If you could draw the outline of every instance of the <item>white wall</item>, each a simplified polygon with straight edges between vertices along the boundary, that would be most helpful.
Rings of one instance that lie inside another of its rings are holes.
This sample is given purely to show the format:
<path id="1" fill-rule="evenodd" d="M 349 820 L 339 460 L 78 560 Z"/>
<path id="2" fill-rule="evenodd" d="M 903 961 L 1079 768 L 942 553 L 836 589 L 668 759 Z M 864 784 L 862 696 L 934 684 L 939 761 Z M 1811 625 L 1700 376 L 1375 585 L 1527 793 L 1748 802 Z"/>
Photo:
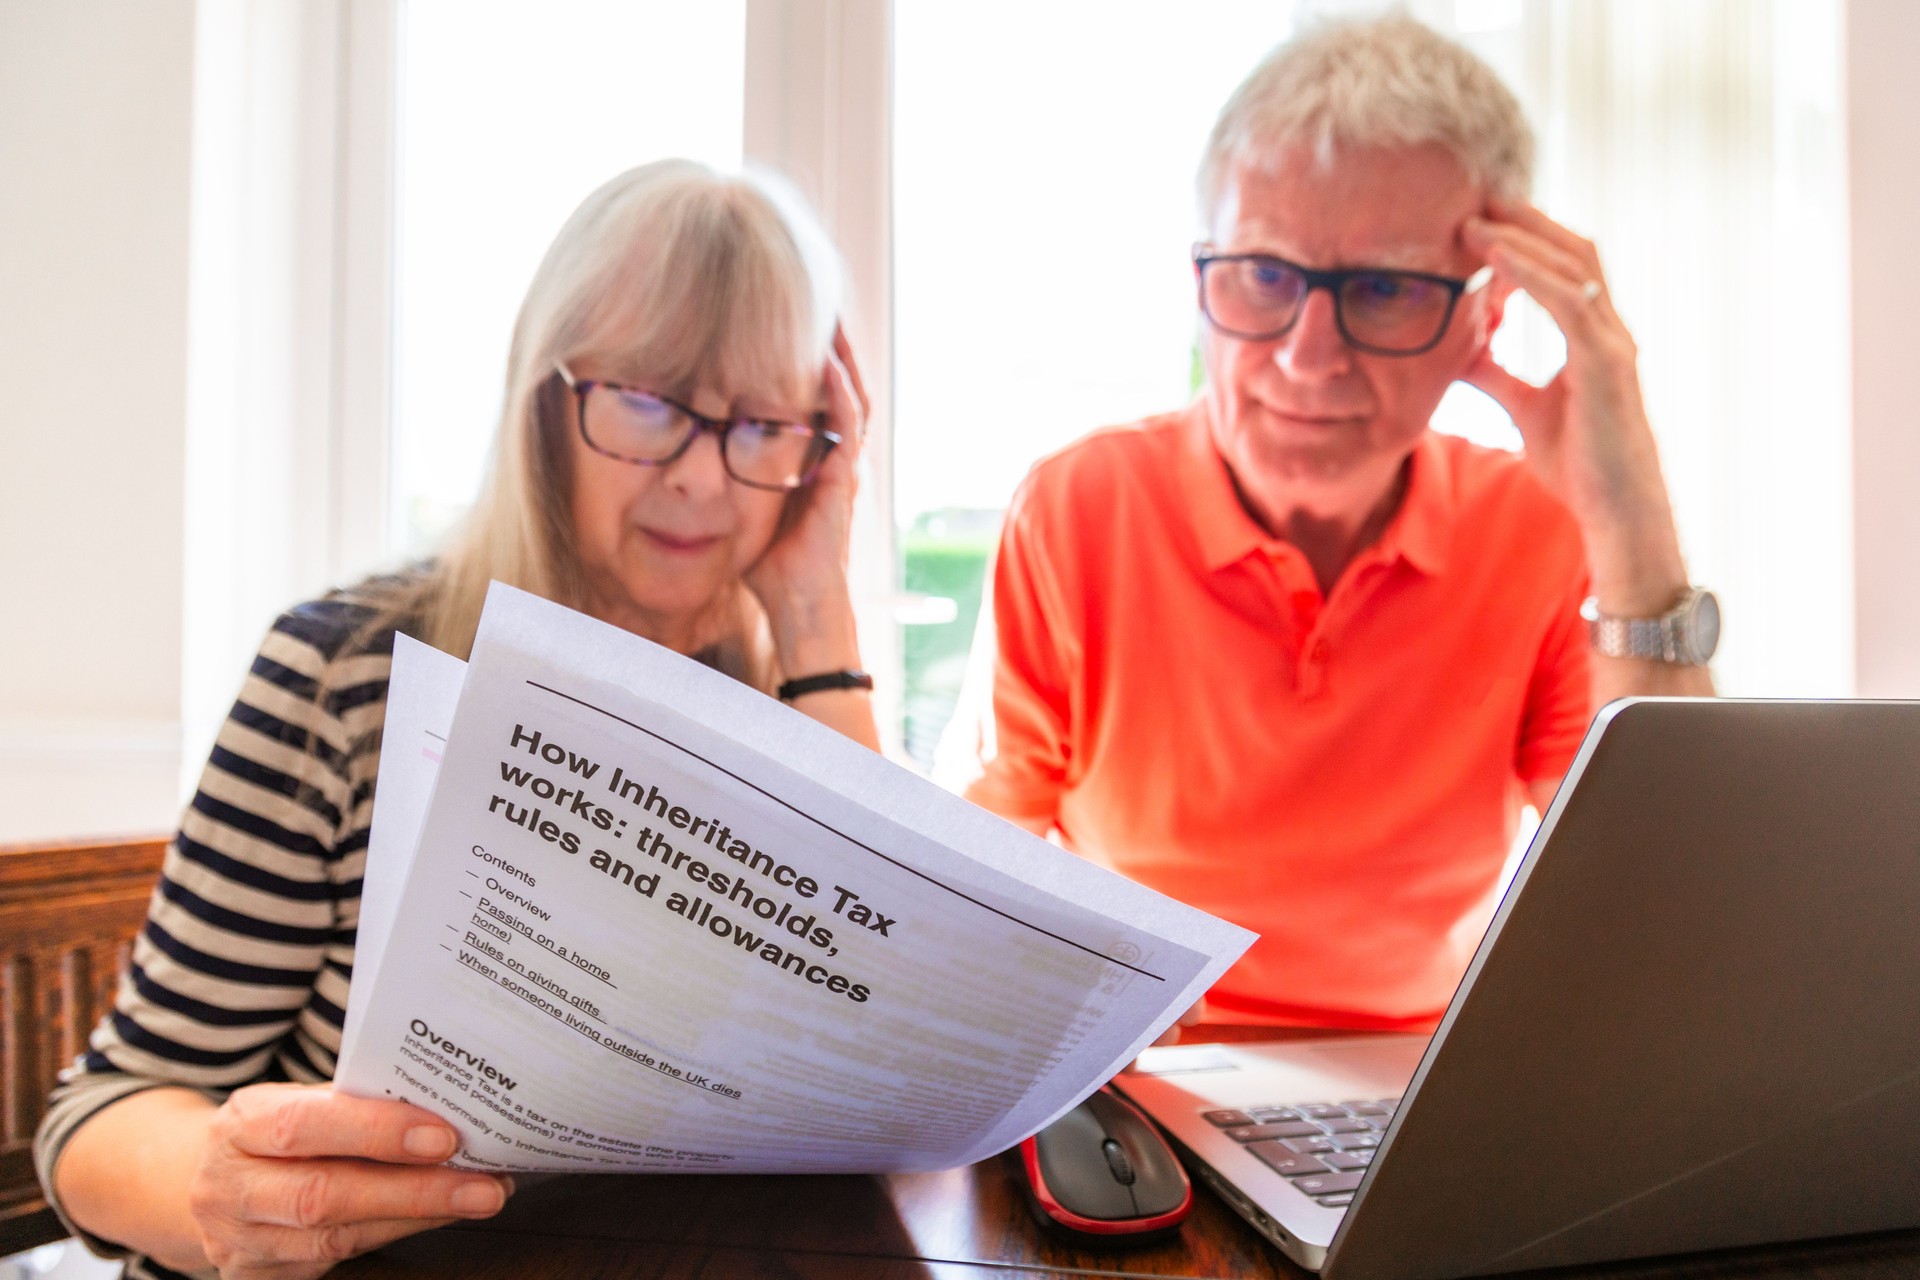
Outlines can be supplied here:
<path id="1" fill-rule="evenodd" d="M 187 410 L 182 720 L 183 788 L 193 785 L 261 637 L 281 609 L 376 568 L 385 558 L 390 293 L 392 40 L 398 0 L 197 0 Z"/>
<path id="2" fill-rule="evenodd" d="M 1920 143 L 1914 124 L 1920 117 L 1920 83 L 1912 71 L 1920 57 L 1920 7 L 1909 0 L 1850 0 L 1847 33 L 1851 247 L 1855 506 L 1856 684 L 1860 696 L 1920 698 L 1920 491 L 1920 380 L 1914 376 L 1920 353 Z"/>
<path id="3" fill-rule="evenodd" d="M 192 0 L 0 0 L 0 618 L 0 839 L 150 830 L 172 823 L 178 803 L 188 230 L 193 40 Z"/>

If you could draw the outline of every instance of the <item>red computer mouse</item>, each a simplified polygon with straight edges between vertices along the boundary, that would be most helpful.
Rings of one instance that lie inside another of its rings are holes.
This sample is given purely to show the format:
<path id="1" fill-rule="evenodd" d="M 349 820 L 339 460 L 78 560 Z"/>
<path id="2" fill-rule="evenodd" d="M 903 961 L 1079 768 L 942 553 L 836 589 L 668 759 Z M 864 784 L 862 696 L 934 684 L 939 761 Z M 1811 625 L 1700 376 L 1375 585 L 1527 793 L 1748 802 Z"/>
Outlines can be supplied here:
<path id="1" fill-rule="evenodd" d="M 1148 1242 L 1176 1230 L 1192 1208 L 1192 1187 L 1179 1161 L 1158 1130 L 1135 1106 L 1105 1087 L 1019 1146 L 1030 1205 L 1043 1223 L 1088 1243 L 1115 1245 Z"/>

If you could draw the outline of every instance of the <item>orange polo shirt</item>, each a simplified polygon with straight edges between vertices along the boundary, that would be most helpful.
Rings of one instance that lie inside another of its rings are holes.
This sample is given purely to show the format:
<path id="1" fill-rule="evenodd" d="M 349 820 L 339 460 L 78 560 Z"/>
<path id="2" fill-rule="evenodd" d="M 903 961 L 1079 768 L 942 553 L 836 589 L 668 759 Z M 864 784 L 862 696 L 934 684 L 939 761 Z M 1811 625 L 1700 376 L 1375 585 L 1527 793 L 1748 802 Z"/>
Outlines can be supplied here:
<path id="1" fill-rule="evenodd" d="M 1430 432 L 1415 449 L 1402 505 L 1379 540 L 1356 558 L 1324 601 L 1304 556 L 1265 531 L 1243 509 L 1198 404 L 1182 412 L 1095 433 L 1036 465 L 1008 513 L 993 582 L 998 645 L 993 753 L 968 796 L 1008 816 L 1052 816 L 1068 846 L 1140 882 L 1256 931 L 1261 937 L 1208 995 L 1215 1012 L 1231 1020 L 1376 1028 L 1426 1028 L 1440 1017 L 1484 929 L 1530 781 L 1563 776 L 1592 717 L 1588 646 L 1578 609 L 1588 586 L 1577 526 L 1518 457 Z"/>

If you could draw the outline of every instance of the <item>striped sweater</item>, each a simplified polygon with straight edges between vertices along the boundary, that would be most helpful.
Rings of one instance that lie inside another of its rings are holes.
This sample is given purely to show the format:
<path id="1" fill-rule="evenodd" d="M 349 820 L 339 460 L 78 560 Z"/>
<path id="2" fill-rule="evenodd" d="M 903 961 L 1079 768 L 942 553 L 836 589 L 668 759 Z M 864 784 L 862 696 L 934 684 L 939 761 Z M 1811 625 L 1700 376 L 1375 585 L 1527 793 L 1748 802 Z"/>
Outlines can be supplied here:
<path id="1" fill-rule="evenodd" d="M 239 1086 L 266 1081 L 320 1082 L 331 1079 L 339 1049 L 354 947 L 393 641 L 393 626 L 375 627 L 376 611 L 348 591 L 296 607 L 276 620 L 252 665 L 167 856 L 113 1009 L 94 1030 L 86 1053 L 64 1074 L 35 1140 L 36 1163 L 52 1202 L 52 1167 L 75 1130 L 103 1107 L 140 1090 L 167 1085 L 194 1087 L 217 1099 Z M 147 1259 L 128 1257 L 128 1276 L 163 1277 L 176 1274 Z M 125 1255 L 126 1249 L 76 1231 L 97 1252 Z"/>

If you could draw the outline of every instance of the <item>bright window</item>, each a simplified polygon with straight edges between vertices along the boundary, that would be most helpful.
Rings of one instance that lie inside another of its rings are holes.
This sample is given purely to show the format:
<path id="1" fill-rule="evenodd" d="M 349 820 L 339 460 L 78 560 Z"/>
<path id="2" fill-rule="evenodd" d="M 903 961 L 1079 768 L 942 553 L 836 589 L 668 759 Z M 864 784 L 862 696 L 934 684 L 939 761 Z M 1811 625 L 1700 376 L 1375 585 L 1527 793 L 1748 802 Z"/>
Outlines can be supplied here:
<path id="1" fill-rule="evenodd" d="M 745 0 L 705 0 L 697 6 L 649 0 L 551 0 L 535 6 L 511 0 L 411 0 L 403 9 L 399 65 L 399 214 L 395 241 L 396 318 L 392 514 L 396 551 L 426 552 L 475 495 L 500 409 L 509 340 L 517 307 L 540 257 L 569 213 L 594 187 L 630 166 L 673 155 L 733 168 L 741 161 Z"/>
<path id="2" fill-rule="evenodd" d="M 1005 505 L 1032 462 L 1095 427 L 1178 407 L 1193 395 L 1195 322 L 1189 253 L 1197 228 L 1192 180 L 1215 113 L 1233 87 L 1291 29 L 1287 4 L 1219 0 L 1200 9 L 1156 3 L 1036 5 L 1003 0 L 962 5 L 900 4 L 895 8 L 895 493 L 906 589 L 956 601 L 952 621 L 907 628 L 906 747 L 925 766 L 949 716 L 975 628 L 983 570 Z"/>

